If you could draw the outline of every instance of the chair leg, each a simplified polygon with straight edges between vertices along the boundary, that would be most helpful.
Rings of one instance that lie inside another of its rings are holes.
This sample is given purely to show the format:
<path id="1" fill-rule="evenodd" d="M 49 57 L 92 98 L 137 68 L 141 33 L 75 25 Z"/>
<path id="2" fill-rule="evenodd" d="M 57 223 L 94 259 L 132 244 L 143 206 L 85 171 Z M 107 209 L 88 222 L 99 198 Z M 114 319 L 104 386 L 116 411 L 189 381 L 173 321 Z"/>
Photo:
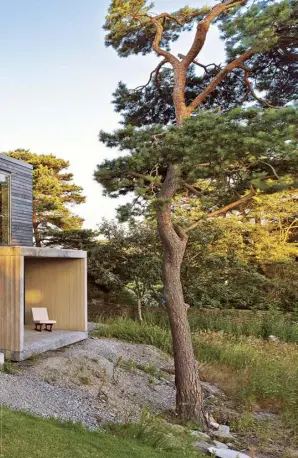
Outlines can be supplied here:
<path id="1" fill-rule="evenodd" d="M 49 332 L 53 332 L 52 331 L 53 324 L 45 324 L 45 330 Z"/>
<path id="2" fill-rule="evenodd" d="M 35 328 L 33 328 L 37 331 L 42 332 L 42 325 L 43 324 L 35 323 Z"/>

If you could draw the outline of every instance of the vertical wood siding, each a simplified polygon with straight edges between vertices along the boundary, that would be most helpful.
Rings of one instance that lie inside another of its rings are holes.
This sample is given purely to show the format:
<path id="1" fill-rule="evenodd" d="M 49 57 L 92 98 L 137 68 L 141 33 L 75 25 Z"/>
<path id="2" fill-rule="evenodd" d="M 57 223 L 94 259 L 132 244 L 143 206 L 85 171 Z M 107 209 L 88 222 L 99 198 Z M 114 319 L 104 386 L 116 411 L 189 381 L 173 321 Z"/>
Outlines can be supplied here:
<path id="1" fill-rule="evenodd" d="M 87 331 L 87 312 L 86 289 L 86 259 L 40 258 L 25 258 L 25 324 L 32 324 L 31 307 L 47 307 L 49 318 L 57 321 L 56 328 L 66 330 L 83 331 Z"/>
<path id="2" fill-rule="evenodd" d="M 0 350 L 21 351 L 23 350 L 23 280 L 23 258 L 17 255 L 11 256 L 0 255 Z"/>
<path id="3" fill-rule="evenodd" d="M 0 153 L 0 171 L 2 171 L 10 174 L 11 178 L 11 246 L 33 246 L 33 236 L 32 219 L 33 207 L 32 184 L 32 166 L 23 162 L 8 157 Z"/>

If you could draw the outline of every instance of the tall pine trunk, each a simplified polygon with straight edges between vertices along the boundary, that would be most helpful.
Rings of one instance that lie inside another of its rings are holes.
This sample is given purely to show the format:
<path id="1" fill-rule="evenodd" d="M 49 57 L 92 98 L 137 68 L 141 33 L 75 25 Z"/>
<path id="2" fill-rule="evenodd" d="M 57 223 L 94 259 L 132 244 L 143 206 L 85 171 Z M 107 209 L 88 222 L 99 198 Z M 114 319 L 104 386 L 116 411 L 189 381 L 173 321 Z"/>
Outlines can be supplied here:
<path id="1" fill-rule="evenodd" d="M 161 204 L 158 216 L 158 228 L 163 247 L 164 259 L 163 270 L 167 309 L 170 321 L 175 365 L 176 403 L 177 413 L 182 420 L 192 420 L 201 424 L 204 428 L 207 426 L 204 414 L 203 398 L 197 364 L 192 343 L 190 329 L 181 281 L 181 267 L 187 244 L 187 236 L 180 227 L 174 225 L 171 218 L 171 202 L 179 186 L 180 176 L 179 166 L 170 164 L 160 193 Z M 174 69 L 174 79 L 173 100 L 175 108 L 177 126 L 182 126 L 184 120 L 190 116 L 185 103 L 186 72 L 188 70 L 181 65 Z"/>
<path id="2" fill-rule="evenodd" d="M 191 335 L 184 298 L 181 280 L 181 267 L 187 243 L 187 236 L 181 229 L 173 224 L 171 218 L 171 200 L 177 189 L 179 177 L 179 166 L 169 165 L 166 177 L 161 189 L 160 196 L 160 209 L 158 213 L 158 228 L 163 247 L 164 259 L 163 271 L 164 279 L 164 289 L 166 297 L 166 305 L 170 321 L 175 365 L 176 403 L 176 407 L 177 413 L 182 420 L 192 420 L 201 424 L 204 428 L 206 424 L 203 409 L 203 399 L 197 365 L 191 339 Z"/>

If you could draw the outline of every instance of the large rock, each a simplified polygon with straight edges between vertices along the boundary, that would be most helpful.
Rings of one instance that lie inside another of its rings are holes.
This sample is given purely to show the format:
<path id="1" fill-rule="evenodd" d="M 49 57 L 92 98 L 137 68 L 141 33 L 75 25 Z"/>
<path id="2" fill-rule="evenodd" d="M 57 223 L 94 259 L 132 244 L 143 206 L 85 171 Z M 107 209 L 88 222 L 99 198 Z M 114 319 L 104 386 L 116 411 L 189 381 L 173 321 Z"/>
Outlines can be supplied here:
<path id="1" fill-rule="evenodd" d="M 203 432 L 195 430 L 192 430 L 191 433 L 191 435 L 197 437 L 199 439 L 208 441 L 211 440 L 210 436 L 207 434 Z"/>
<path id="2" fill-rule="evenodd" d="M 212 431 L 212 436 L 218 438 L 223 441 L 227 441 L 233 439 L 235 439 L 234 438 L 230 432 L 230 430 L 229 426 L 225 425 L 219 425 L 219 427 L 217 431 Z"/>
<path id="3" fill-rule="evenodd" d="M 221 449 L 227 449 L 230 447 L 227 444 L 214 440 L 212 442 L 215 447 Z"/>
<path id="4" fill-rule="evenodd" d="M 210 447 L 208 450 L 209 453 L 214 455 L 218 458 L 252 458 L 244 453 L 229 449 L 219 448 L 214 447 Z"/>
<path id="5" fill-rule="evenodd" d="M 195 450 L 197 450 L 201 452 L 206 453 L 209 451 L 210 445 L 210 444 L 204 441 L 197 441 L 199 442 L 195 442 L 194 445 Z"/>

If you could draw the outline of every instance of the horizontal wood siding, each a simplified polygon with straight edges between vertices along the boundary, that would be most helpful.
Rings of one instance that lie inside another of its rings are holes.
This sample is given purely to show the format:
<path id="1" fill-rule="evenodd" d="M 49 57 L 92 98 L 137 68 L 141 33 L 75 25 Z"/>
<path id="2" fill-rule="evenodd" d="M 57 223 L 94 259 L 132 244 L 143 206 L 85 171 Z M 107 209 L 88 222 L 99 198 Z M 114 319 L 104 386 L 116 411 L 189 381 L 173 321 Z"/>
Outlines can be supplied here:
<path id="1" fill-rule="evenodd" d="M 11 256 L 0 255 L 0 339 L 0 350 L 19 351 L 23 351 L 23 315 L 24 311 L 23 288 L 23 257 L 17 255 Z"/>
<path id="2" fill-rule="evenodd" d="M 87 331 L 87 311 L 86 288 L 86 259 L 77 259 L 25 258 L 25 324 L 32 324 L 31 307 L 47 307 L 49 318 L 57 321 L 56 328 L 60 329 L 78 331 Z"/>
<path id="3" fill-rule="evenodd" d="M 32 184 L 32 167 L 25 163 L 8 157 L 0 153 L 0 171 L 1 171 L 11 174 L 11 245 L 16 246 L 33 246 L 33 241 L 32 217 L 33 207 Z"/>

